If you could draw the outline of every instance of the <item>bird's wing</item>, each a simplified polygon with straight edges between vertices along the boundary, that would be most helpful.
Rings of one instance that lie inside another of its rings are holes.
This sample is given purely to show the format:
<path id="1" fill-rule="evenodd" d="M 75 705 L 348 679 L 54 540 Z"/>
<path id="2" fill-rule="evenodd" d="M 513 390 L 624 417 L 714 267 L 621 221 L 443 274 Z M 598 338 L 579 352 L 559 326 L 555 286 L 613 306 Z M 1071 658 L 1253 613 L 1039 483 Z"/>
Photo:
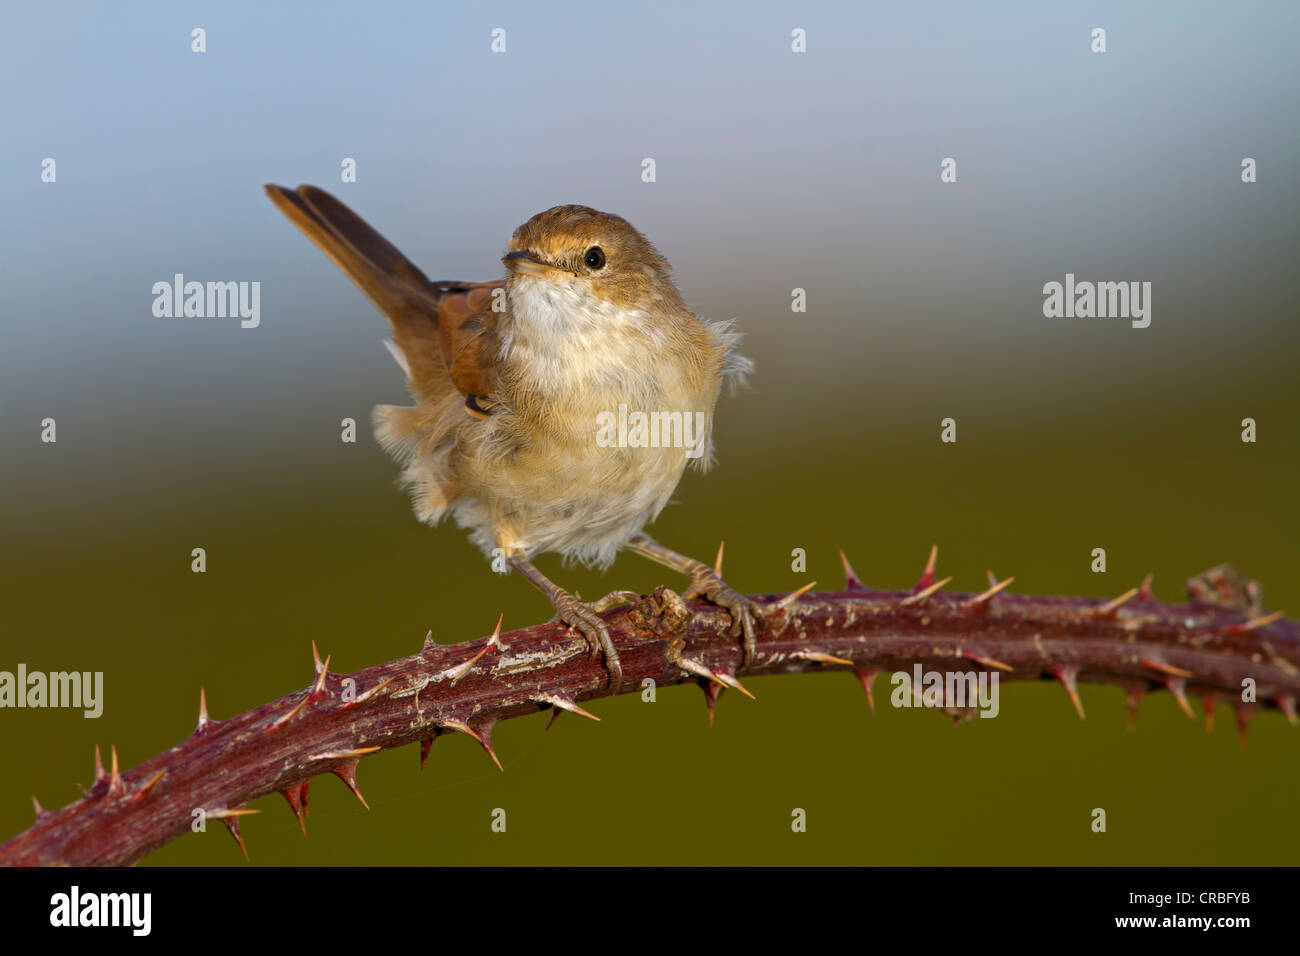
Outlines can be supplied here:
<path id="1" fill-rule="evenodd" d="M 295 191 L 268 184 L 265 190 L 277 207 L 364 291 L 389 320 L 415 397 L 426 402 L 443 398 L 451 388 L 465 395 L 474 409 L 474 398 L 493 394 L 499 344 L 496 327 L 497 312 L 492 310 L 493 290 L 504 285 L 504 280 L 483 283 L 433 282 L 357 214 L 324 190 L 305 184 Z"/>

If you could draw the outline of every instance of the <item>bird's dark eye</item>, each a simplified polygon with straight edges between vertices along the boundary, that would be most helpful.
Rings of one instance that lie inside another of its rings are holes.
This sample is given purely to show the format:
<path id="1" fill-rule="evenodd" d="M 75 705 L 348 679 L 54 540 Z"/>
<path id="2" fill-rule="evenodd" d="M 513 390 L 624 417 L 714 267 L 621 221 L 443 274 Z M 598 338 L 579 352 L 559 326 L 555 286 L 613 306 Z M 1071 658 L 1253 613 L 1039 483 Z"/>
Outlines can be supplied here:
<path id="1" fill-rule="evenodd" d="M 602 269 L 606 263 L 605 255 L 601 248 L 597 246 L 593 246 L 587 250 L 584 257 L 584 261 L 587 266 L 594 270 Z"/>

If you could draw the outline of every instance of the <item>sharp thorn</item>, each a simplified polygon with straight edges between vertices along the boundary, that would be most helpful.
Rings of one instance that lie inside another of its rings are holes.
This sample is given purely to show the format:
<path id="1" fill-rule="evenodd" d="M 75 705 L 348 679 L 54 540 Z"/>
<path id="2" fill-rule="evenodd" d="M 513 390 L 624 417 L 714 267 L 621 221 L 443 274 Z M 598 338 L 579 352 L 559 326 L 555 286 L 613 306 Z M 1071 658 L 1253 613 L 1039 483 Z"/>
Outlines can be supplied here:
<path id="1" fill-rule="evenodd" d="M 324 688 L 326 680 L 328 676 L 331 657 L 327 655 L 322 665 L 317 659 L 318 666 L 316 669 L 317 677 L 309 694 L 307 699 L 313 701 L 321 699 L 325 694 Z"/>
<path id="2" fill-rule="evenodd" d="M 1107 617 L 1115 615 L 1120 607 L 1137 596 L 1139 592 L 1139 588 L 1132 588 L 1119 596 L 1091 610 L 1091 615 L 1098 617 Z"/>
<path id="3" fill-rule="evenodd" d="M 235 809 L 204 809 L 204 816 L 208 819 L 231 819 L 260 813 L 260 809 L 240 808 Z"/>
<path id="4" fill-rule="evenodd" d="M 209 729 L 213 723 L 209 716 L 206 700 L 205 689 L 201 687 L 200 696 L 200 705 L 197 725 L 194 734 L 200 734 L 204 733 Z"/>
<path id="5" fill-rule="evenodd" d="M 725 686 L 735 690 L 748 697 L 752 700 L 756 699 L 754 695 L 746 689 L 734 675 L 726 672 L 715 672 L 718 681 Z"/>
<path id="6" fill-rule="evenodd" d="M 299 785 L 291 786 L 279 791 L 286 800 L 299 823 L 302 834 L 305 838 L 307 834 L 305 826 L 304 808 L 306 803 L 306 793 L 310 780 Z"/>
<path id="7" fill-rule="evenodd" d="M 791 656 L 795 658 L 811 660 L 816 662 L 849 665 L 855 664 L 852 660 L 831 655 L 819 652 L 803 651 L 796 651 Z"/>
<path id="8" fill-rule="evenodd" d="M 987 667 L 1009 672 L 1015 670 L 1012 666 L 992 658 L 978 654 L 974 652 L 959 649 L 958 656 L 967 659 L 980 663 Z"/>
<path id="9" fill-rule="evenodd" d="M 1000 582 L 996 583 L 980 594 L 966 602 L 963 607 L 970 610 L 986 607 L 997 594 L 1014 582 L 1015 577 L 1010 577 Z"/>
<path id="10" fill-rule="evenodd" d="M 598 722 L 600 718 L 581 707 L 574 700 L 557 695 L 549 694 L 538 694 L 529 698 L 536 702 L 550 704 L 553 708 L 562 709 Z"/>
<path id="11" fill-rule="evenodd" d="M 725 541 L 720 541 L 720 543 L 715 560 L 714 571 L 717 576 L 721 577 L 722 573 Z"/>
<path id="12" fill-rule="evenodd" d="M 1182 710 L 1190 719 L 1195 720 L 1196 716 L 1187 698 L 1185 690 L 1186 682 L 1184 678 L 1175 676 L 1166 678 L 1163 683 L 1173 696 Z"/>
<path id="13" fill-rule="evenodd" d="M 346 705 L 350 707 L 359 705 L 367 701 L 375 696 L 396 678 L 390 677 L 364 693 Z"/>
<path id="14" fill-rule="evenodd" d="M 1193 672 L 1151 659 L 1145 658 L 1140 658 L 1139 663 L 1143 666 L 1156 671 L 1162 674 L 1175 677 L 1188 678 L 1195 676 Z"/>
<path id="15" fill-rule="evenodd" d="M 330 768 L 331 772 L 341 779 L 367 810 L 371 809 L 357 785 L 356 770 L 359 759 L 354 759 Z"/>
<path id="16" fill-rule="evenodd" d="M 951 576 L 930 584 L 925 588 L 916 592 L 900 601 L 900 606 L 908 606 L 914 604 L 922 603 L 935 593 L 940 590 L 952 580 Z"/>
<path id="17" fill-rule="evenodd" d="M 1143 601 L 1153 599 L 1153 573 L 1148 573 L 1144 578 L 1139 589 L 1138 600 Z"/>
<path id="18" fill-rule="evenodd" d="M 725 688 L 718 684 L 704 678 L 697 678 L 697 682 L 704 694 L 706 701 L 708 725 L 709 729 L 713 729 L 716 703 Z"/>
<path id="19" fill-rule="evenodd" d="M 242 808 L 240 809 L 228 809 L 204 810 L 204 816 L 208 819 L 217 819 L 221 820 L 237 843 L 244 857 L 248 861 L 248 853 L 241 834 L 239 822 L 240 817 L 256 814 L 261 810 Z"/>
<path id="20" fill-rule="evenodd" d="M 1086 719 L 1084 710 L 1077 686 L 1077 677 L 1078 671 L 1077 667 L 1063 667 L 1054 669 L 1050 672 L 1065 688 L 1080 719 Z"/>
<path id="21" fill-rule="evenodd" d="M 433 638 L 432 630 L 430 628 L 422 644 L 421 652 L 426 651 L 435 645 Z"/>
<path id="22" fill-rule="evenodd" d="M 1246 633 L 1266 626 L 1279 620 L 1284 617 L 1285 611 L 1278 611 L 1261 617 L 1256 617 L 1241 624 L 1234 625 L 1230 626 L 1226 629 L 1227 633 L 1234 634 Z"/>
<path id="23" fill-rule="evenodd" d="M 501 763 L 492 746 L 490 736 L 492 727 L 492 723 L 485 723 L 480 729 L 479 739 L 481 744 L 498 768 L 499 771 L 504 772 L 504 768 Z"/>
<path id="24" fill-rule="evenodd" d="M 222 818 L 222 821 L 236 842 L 245 860 L 249 861 L 249 855 L 240 830 L 239 822 L 237 818 Z"/>
<path id="25" fill-rule="evenodd" d="M 935 579 L 935 572 L 937 564 L 937 544 L 932 546 L 926 565 L 921 576 L 911 590 L 915 593 L 922 591 L 931 586 Z"/>
<path id="26" fill-rule="evenodd" d="M 1207 733 L 1212 733 L 1214 729 L 1215 717 L 1215 712 L 1218 702 L 1218 695 L 1208 692 L 1199 695 L 1203 705 L 1204 710 L 1205 724 Z"/>
<path id="27" fill-rule="evenodd" d="M 873 689 L 874 680 L 881 671 L 876 668 L 865 668 L 854 672 L 860 682 L 868 700 L 870 710 L 873 715 L 875 711 Z"/>
<path id="28" fill-rule="evenodd" d="M 1238 742 L 1240 750 L 1245 751 L 1247 743 L 1247 734 L 1249 723 L 1254 714 L 1255 708 L 1252 706 L 1244 706 L 1239 704 L 1235 706 L 1235 713 L 1237 730 Z"/>
<path id="29" fill-rule="evenodd" d="M 817 581 L 812 581 L 787 595 L 772 605 L 771 610 L 779 610 L 783 611 L 788 610 L 791 606 L 797 602 L 799 598 L 816 586 Z"/>
<path id="30" fill-rule="evenodd" d="M 844 551 L 840 549 L 839 554 L 842 564 L 845 577 L 845 591 L 864 590 L 869 590 L 857 575 Z"/>
<path id="31" fill-rule="evenodd" d="M 310 693 L 308 693 L 299 703 L 282 716 L 264 728 L 263 733 L 269 733 L 277 730 L 284 725 L 304 708 L 310 700 Z"/>
<path id="32" fill-rule="evenodd" d="M 440 726 L 446 727 L 466 734 L 476 739 L 503 773 L 504 769 L 492 746 L 490 736 L 493 722 L 483 724 L 478 730 L 467 723 L 457 720 L 446 720 L 440 722 Z"/>
<path id="33" fill-rule="evenodd" d="M 1127 720 L 1127 728 L 1130 732 L 1134 730 L 1137 716 L 1138 708 L 1145 691 L 1138 689 L 1129 689 L 1126 696 L 1128 713 Z"/>
<path id="34" fill-rule="evenodd" d="M 453 668 L 450 686 L 454 686 L 470 672 L 474 666 L 487 652 L 490 648 L 491 644 L 485 644 L 483 648 L 469 659 L 461 664 Z"/>
<path id="35" fill-rule="evenodd" d="M 1297 726 L 1300 722 L 1300 716 L 1297 715 L 1296 700 L 1294 696 L 1288 695 L 1276 697 L 1275 701 L 1277 705 L 1283 712 L 1292 726 Z"/>
<path id="36" fill-rule="evenodd" d="M 138 803 L 144 801 L 149 796 L 153 789 L 166 775 L 168 771 L 164 770 L 160 770 L 156 773 L 138 789 L 131 794 L 131 803 Z"/>
<path id="37" fill-rule="evenodd" d="M 119 764 L 118 755 L 115 746 L 111 746 L 111 768 L 109 794 L 112 796 L 121 796 L 124 791 L 124 786 L 122 778 L 119 772 Z"/>
<path id="38" fill-rule="evenodd" d="M 102 761 L 100 746 L 96 743 L 94 754 L 94 778 L 92 786 L 107 777 Z"/>
<path id="39" fill-rule="evenodd" d="M 986 578 L 989 586 L 992 587 L 997 585 L 998 579 L 992 569 L 986 569 Z"/>
<path id="40" fill-rule="evenodd" d="M 455 686 L 492 647 L 499 646 L 499 640 L 503 619 L 502 612 L 495 627 L 494 631 L 480 651 L 468 660 L 452 670 L 452 678 L 449 686 Z"/>
<path id="41" fill-rule="evenodd" d="M 36 819 L 39 819 L 47 813 L 44 809 L 35 795 L 32 795 L 32 802 L 34 807 Z"/>
<path id="42" fill-rule="evenodd" d="M 706 666 L 699 662 L 689 658 L 679 656 L 673 659 L 676 665 L 687 672 L 714 682 L 723 687 L 727 686 L 720 676 Z"/>
<path id="43" fill-rule="evenodd" d="M 312 639 L 312 647 L 314 663 L 315 673 L 320 674 L 326 665 L 322 664 L 318 649 L 316 642 Z"/>
<path id="44" fill-rule="evenodd" d="M 432 747 L 436 739 L 436 735 L 423 739 L 420 743 L 420 769 L 423 771 Z"/>
<path id="45" fill-rule="evenodd" d="M 312 688 L 297 705 L 279 718 L 264 728 L 264 734 L 277 730 L 289 721 L 311 702 L 320 699 L 325 681 L 328 675 L 328 669 L 331 658 L 327 656 L 324 662 L 317 670 L 317 678 Z M 315 644 L 313 640 L 313 648 L 315 651 Z"/>
<path id="46" fill-rule="evenodd" d="M 333 760 L 349 760 L 362 757 L 381 750 L 381 746 L 372 746 L 368 747 L 355 748 L 333 751 L 325 751 L 309 755 L 308 760 L 315 762 Z"/>

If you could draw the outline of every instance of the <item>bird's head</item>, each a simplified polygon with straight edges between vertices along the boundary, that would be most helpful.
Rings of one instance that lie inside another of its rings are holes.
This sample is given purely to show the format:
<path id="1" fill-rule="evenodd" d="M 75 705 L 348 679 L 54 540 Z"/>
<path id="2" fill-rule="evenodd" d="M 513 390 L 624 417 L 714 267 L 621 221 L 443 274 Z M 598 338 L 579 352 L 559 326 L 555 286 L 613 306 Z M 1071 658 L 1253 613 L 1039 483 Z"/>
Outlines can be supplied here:
<path id="1" fill-rule="evenodd" d="M 656 316 L 686 309 L 671 278 L 669 263 L 641 233 L 621 217 L 578 205 L 555 206 L 534 216 L 514 231 L 503 262 L 511 273 L 507 284 L 512 288 L 512 298 L 535 302 L 548 302 L 560 309 L 566 302 L 573 308 L 598 311 L 609 306 L 625 312 L 640 310 Z"/>

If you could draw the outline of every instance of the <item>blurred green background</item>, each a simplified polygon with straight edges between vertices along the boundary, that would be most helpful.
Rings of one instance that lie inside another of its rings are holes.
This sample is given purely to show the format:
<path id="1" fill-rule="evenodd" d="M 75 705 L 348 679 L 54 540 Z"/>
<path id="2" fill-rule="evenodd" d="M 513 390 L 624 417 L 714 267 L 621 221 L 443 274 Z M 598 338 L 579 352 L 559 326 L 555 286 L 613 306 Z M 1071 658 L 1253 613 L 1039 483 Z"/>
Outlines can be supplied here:
<path id="1" fill-rule="evenodd" d="M 492 278 L 511 228 L 554 202 L 584 202 L 628 216 L 670 257 L 685 297 L 702 316 L 737 319 L 758 369 L 750 388 L 720 401 L 717 470 L 688 477 L 652 532 L 671 547 L 709 559 L 725 537 L 728 581 L 748 592 L 840 585 L 839 546 L 873 587 L 909 586 L 934 542 L 955 589 L 980 589 L 990 567 L 1028 593 L 1114 596 L 1154 571 L 1157 597 L 1180 600 L 1184 579 L 1224 560 L 1262 580 L 1267 607 L 1300 609 L 1297 274 L 1296 8 L 1262 3 L 1225 24 L 1210 5 L 999 7 L 1000 18 L 949 7 L 752 6 L 744 16 L 667 5 L 652 19 L 602 9 L 576 24 L 521 4 L 444 12 L 419 5 L 240 9 L 142 7 L 127 18 L 31 4 L 7 7 L 2 70 L 17 150 L 0 158 L 8 216 L 0 376 L 5 497 L 0 554 L 0 668 L 104 670 L 107 704 L 98 721 L 65 711 L 1 711 L 0 836 L 30 824 L 30 794 L 57 808 L 90 780 L 95 743 L 134 766 L 190 733 L 201 685 L 219 719 L 308 684 L 313 639 L 344 673 L 417 650 L 427 629 L 446 644 L 546 619 L 551 611 L 524 580 L 496 577 L 456 528 L 418 525 L 367 425 L 371 405 L 403 400 L 401 377 L 379 344 L 386 326 L 359 292 L 264 200 L 262 181 L 317 181 L 354 206 L 435 278 Z M 1258 717 L 1242 754 L 1226 706 L 1210 736 L 1162 693 L 1146 700 L 1130 734 L 1121 690 L 1084 686 L 1085 723 L 1055 684 L 1004 684 L 999 718 L 957 726 L 935 713 L 868 707 L 853 677 L 836 674 L 747 680 L 757 702 L 726 694 L 710 731 L 699 691 L 686 687 L 592 703 L 602 723 L 529 717 L 496 728 L 502 775 L 469 739 L 441 740 L 422 774 L 414 747 L 365 759 L 358 773 L 369 813 L 332 777 L 313 784 L 307 841 L 277 794 L 243 828 L 256 864 L 1067 864 L 1292 864 L 1300 847 L 1294 812 L 1300 735 L 1276 712 Z M 194 279 L 262 281 L 262 326 L 152 318 L 150 286 L 177 271 Z M 1153 325 L 1043 319 L 1041 286 L 1065 277 L 1153 282 Z M 542 558 L 542 570 L 583 594 L 684 582 L 628 555 L 603 576 Z M 244 865 L 219 827 L 164 847 L 147 864 Z M 794 59 L 787 42 L 792 25 L 809 29 L 810 53 Z M 1107 25 L 1112 52 L 1089 54 L 1088 32 Z M 1260 183 L 1239 183 L 1241 156 L 1259 159 Z M 506 56 L 487 52 L 493 26 L 510 30 Z M 209 54 L 189 53 L 193 25 L 208 27 Z M 341 157 L 358 158 L 359 182 L 338 183 Z M 361 422 L 357 445 L 338 441 L 343 416 Z M 39 159 L 58 157 L 58 183 L 39 182 Z M 958 159 L 958 183 L 937 182 L 942 157 Z M 957 419 L 958 444 L 939 443 L 939 420 Z M 39 421 L 57 418 L 58 444 L 40 444 Z M 658 158 L 659 182 L 640 182 L 642 157 Z M 807 289 L 808 313 L 790 313 L 791 288 Z M 207 574 L 190 573 L 191 548 L 207 549 Z M 1108 573 L 1090 572 L 1092 548 L 1107 548 Z M 1259 422 L 1258 444 L 1239 441 L 1245 416 Z M 1108 833 L 1090 832 L 1092 808 L 1107 809 Z M 794 807 L 808 811 L 808 833 L 790 833 Z M 791 549 L 807 549 L 808 573 L 791 572 Z M 507 810 L 508 832 L 490 832 L 495 807 Z"/>

